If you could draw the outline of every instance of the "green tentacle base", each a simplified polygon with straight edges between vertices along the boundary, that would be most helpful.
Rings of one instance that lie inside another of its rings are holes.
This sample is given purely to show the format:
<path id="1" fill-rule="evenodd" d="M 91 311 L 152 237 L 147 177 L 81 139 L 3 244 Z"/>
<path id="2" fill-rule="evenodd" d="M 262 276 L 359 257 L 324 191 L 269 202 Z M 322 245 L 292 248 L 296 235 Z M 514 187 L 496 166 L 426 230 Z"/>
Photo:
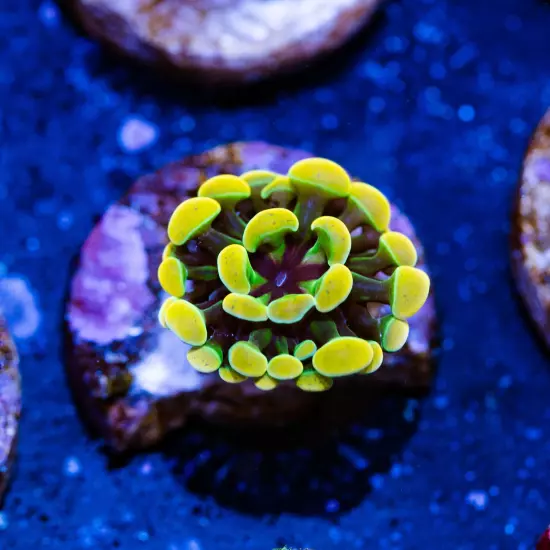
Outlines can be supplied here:
<path id="1" fill-rule="evenodd" d="M 157 272 L 160 285 L 169 296 L 159 311 L 159 322 L 190 346 L 186 356 L 190 365 L 201 373 L 217 373 L 226 383 L 239 383 L 250 379 L 259 390 L 269 391 L 290 380 L 304 391 L 326 391 L 332 386 L 335 377 L 373 373 L 382 365 L 384 352 L 397 352 L 406 342 L 409 330 L 408 319 L 422 307 L 428 296 L 430 284 L 428 276 L 416 267 L 417 253 L 413 243 L 403 234 L 389 230 L 391 209 L 387 198 L 375 188 L 363 182 L 353 182 L 341 166 L 327 159 L 311 158 L 295 163 L 286 174 L 257 170 L 240 175 L 218 175 L 202 183 L 196 196 L 185 201 L 176 208 L 168 224 L 168 242 Z M 386 304 L 383 317 L 373 317 L 369 303 Z"/>

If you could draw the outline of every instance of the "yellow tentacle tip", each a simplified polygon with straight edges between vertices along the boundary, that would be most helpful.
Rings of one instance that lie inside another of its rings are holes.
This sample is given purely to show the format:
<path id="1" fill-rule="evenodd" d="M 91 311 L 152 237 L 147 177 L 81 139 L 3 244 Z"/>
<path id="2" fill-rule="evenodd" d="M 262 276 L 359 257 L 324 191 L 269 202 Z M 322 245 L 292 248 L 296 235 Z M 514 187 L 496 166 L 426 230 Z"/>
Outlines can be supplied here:
<path id="1" fill-rule="evenodd" d="M 165 247 L 162 254 L 162 260 L 164 260 L 175 255 L 176 246 L 172 243 L 168 243 Z"/>
<path id="2" fill-rule="evenodd" d="M 281 175 L 276 177 L 268 184 L 262 189 L 261 194 L 261 199 L 268 200 L 274 196 L 281 195 L 289 197 L 295 195 L 295 190 L 292 185 L 289 178 Z"/>
<path id="3" fill-rule="evenodd" d="M 283 324 L 288 324 L 295 323 L 301 320 L 307 313 L 311 309 L 315 306 L 315 299 L 310 294 L 289 294 L 273 301 L 267 306 L 267 315 L 270 320 L 276 323 Z"/>
<path id="4" fill-rule="evenodd" d="M 416 248 L 410 239 L 402 233 L 391 231 L 389 231 L 380 236 L 379 248 L 385 252 L 392 260 L 394 265 L 399 266 L 415 266 L 418 258 Z"/>
<path id="5" fill-rule="evenodd" d="M 389 352 L 395 352 L 400 350 L 405 344 L 408 338 L 409 332 L 409 325 L 406 321 L 398 319 L 390 315 L 389 315 L 382 318 L 380 322 L 381 341 L 383 349 Z"/>
<path id="6" fill-rule="evenodd" d="M 430 280 L 427 274 L 421 270 L 413 267 L 405 266 L 399 266 L 392 275 L 392 282 L 390 294 L 390 304 L 393 316 L 402 319 L 407 319 L 411 317 L 420 310 L 428 298 L 430 287 Z"/>
<path id="7" fill-rule="evenodd" d="M 202 311 L 188 301 L 179 299 L 168 306 L 164 315 L 166 326 L 176 334 L 181 340 L 190 345 L 195 346 L 201 346 L 206 342 L 207 336 L 207 329 Z"/>
<path id="8" fill-rule="evenodd" d="M 159 322 L 163 328 L 167 328 L 166 321 L 165 317 L 167 309 L 174 303 L 177 302 L 178 299 L 172 296 L 166 299 L 161 306 L 158 313 L 158 318 Z"/>
<path id="9" fill-rule="evenodd" d="M 254 381 L 254 385 L 259 389 L 263 391 L 270 391 L 274 389 L 278 386 L 279 382 L 267 374 L 266 374 Z"/>
<path id="10" fill-rule="evenodd" d="M 224 298 L 222 304 L 223 310 L 231 316 L 244 320 L 254 322 L 259 322 L 266 321 L 268 318 L 267 307 L 257 298 L 244 294 L 231 293 Z"/>
<path id="11" fill-rule="evenodd" d="M 211 224 L 220 212 L 221 208 L 220 204 L 215 200 L 207 197 L 195 197 L 186 200 L 177 207 L 170 218 L 168 225 L 168 235 L 171 242 L 176 245 L 182 245 L 191 239 L 203 233 L 209 229 Z"/>
<path id="12" fill-rule="evenodd" d="M 211 373 L 215 371 L 220 367 L 223 360 L 223 353 L 220 346 L 216 344 L 208 344 L 208 343 L 202 346 L 191 348 L 187 354 L 187 358 L 190 365 L 199 372 L 204 373 Z"/>
<path id="13" fill-rule="evenodd" d="M 351 182 L 349 175 L 339 164 L 324 158 L 309 158 L 297 162 L 290 168 L 288 175 L 292 183 L 300 192 L 301 188 L 307 192 L 313 192 L 324 195 L 328 198 L 334 198 L 345 197 L 349 194 Z"/>
<path id="14" fill-rule="evenodd" d="M 183 296 L 185 293 L 185 286 L 187 278 L 187 270 L 184 264 L 175 257 L 168 257 L 161 262 L 158 269 L 158 279 L 164 291 L 173 296 L 178 298 Z"/>
<path id="15" fill-rule="evenodd" d="M 248 183 L 250 187 L 254 190 L 259 188 L 261 189 L 279 175 L 277 173 L 265 170 L 252 170 L 244 173 L 238 177 Z"/>
<path id="16" fill-rule="evenodd" d="M 229 362 L 232 368 L 238 373 L 244 376 L 257 378 L 262 376 L 267 372 L 268 361 L 264 354 L 257 348 L 253 345 L 247 342 L 239 341 L 229 348 L 228 356 Z"/>
<path id="17" fill-rule="evenodd" d="M 244 180 L 234 175 L 226 174 L 222 174 L 213 177 L 204 182 L 198 189 L 198 197 L 208 197 L 216 200 L 222 204 L 235 204 L 240 201 L 248 198 L 251 194 L 251 189 L 248 183 Z"/>
<path id="18" fill-rule="evenodd" d="M 315 292 L 315 304 L 318 311 L 323 312 L 328 312 L 333 310 L 346 300 L 352 290 L 353 284 L 353 277 L 351 272 L 344 264 L 334 264 L 321 278 L 316 285 Z"/>
<path id="19" fill-rule="evenodd" d="M 246 249 L 250 252 L 255 252 L 260 245 L 265 243 L 269 243 L 276 246 L 280 244 L 285 234 L 298 231 L 299 223 L 297 217 L 292 211 L 284 208 L 270 208 L 257 213 L 248 223 L 243 234 L 243 243 Z"/>
<path id="20" fill-rule="evenodd" d="M 332 378 L 324 376 L 318 372 L 312 369 L 307 369 L 296 379 L 296 384 L 299 389 L 309 392 L 320 392 L 329 390 L 333 384 Z"/>
<path id="21" fill-rule="evenodd" d="M 297 345 L 294 350 L 293 353 L 294 356 L 302 361 L 311 358 L 317 350 L 317 346 L 313 340 L 305 340 Z"/>
<path id="22" fill-rule="evenodd" d="M 325 376 L 334 377 L 346 376 L 359 372 L 365 368 L 371 363 L 373 356 L 373 350 L 370 344 L 366 341 L 359 338 L 351 337 L 340 337 L 329 341 L 318 350 L 313 357 L 313 366 L 317 372 Z"/>
<path id="23" fill-rule="evenodd" d="M 368 366 L 364 369 L 360 371 L 360 374 L 369 374 L 373 373 L 379 369 L 382 364 L 383 360 L 383 351 L 381 345 L 374 341 L 368 341 L 371 347 L 373 352 L 373 356 L 371 361 Z"/>
<path id="24" fill-rule="evenodd" d="M 301 361 L 292 355 L 286 354 L 281 354 L 274 357 L 269 361 L 267 369 L 268 374 L 273 378 L 279 380 L 288 380 L 297 378 L 303 371 L 303 365 Z"/>
<path id="25" fill-rule="evenodd" d="M 311 228 L 318 235 L 319 243 L 327 258 L 329 266 L 336 264 L 344 264 L 349 256 L 352 242 L 350 233 L 346 225 L 340 219 L 330 216 L 323 216 L 318 218 L 312 223 Z"/>
<path id="26" fill-rule="evenodd" d="M 247 250 L 241 245 L 235 244 L 231 244 L 223 249 L 218 256 L 217 263 L 219 278 L 225 286 L 230 292 L 242 294 L 248 294 L 252 288 L 248 277 L 250 266 Z"/>
<path id="27" fill-rule="evenodd" d="M 248 377 L 241 374 L 237 372 L 228 366 L 223 366 L 218 369 L 218 373 L 221 379 L 225 382 L 232 384 L 240 383 L 248 379 Z"/>
<path id="28" fill-rule="evenodd" d="M 376 188 L 368 184 L 361 182 L 355 182 L 351 184 L 349 200 L 365 217 L 370 226 L 378 231 L 385 232 L 388 228 L 391 217 L 391 209 L 390 204 L 385 195 Z"/>

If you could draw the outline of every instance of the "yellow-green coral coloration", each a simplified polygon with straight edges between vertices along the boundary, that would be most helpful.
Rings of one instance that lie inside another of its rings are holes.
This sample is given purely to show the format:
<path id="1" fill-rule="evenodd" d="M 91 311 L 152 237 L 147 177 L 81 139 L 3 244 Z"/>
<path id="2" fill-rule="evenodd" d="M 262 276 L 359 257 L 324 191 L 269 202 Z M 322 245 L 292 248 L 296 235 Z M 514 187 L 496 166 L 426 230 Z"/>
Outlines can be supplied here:
<path id="1" fill-rule="evenodd" d="M 179 205 L 171 216 L 168 226 L 168 236 L 172 244 L 177 245 L 182 245 L 194 237 L 206 231 L 217 216 L 221 211 L 221 207 L 219 203 L 213 199 L 205 197 L 197 197 L 186 200 Z"/>
<path id="2" fill-rule="evenodd" d="M 415 267 L 417 260 L 417 252 L 413 244 L 407 236 L 397 232 L 389 231 L 381 235 L 377 252 L 373 255 L 369 256 L 355 256 L 349 263 L 348 267 L 355 272 L 359 274 L 369 274 L 378 271 L 383 271 L 393 267 L 402 266 L 406 266 Z"/>
<path id="3" fill-rule="evenodd" d="M 372 186 L 361 182 L 353 182 L 351 186 L 346 209 L 343 213 L 340 218 L 351 231 L 362 224 L 366 223 L 376 231 L 383 232 L 387 231 L 389 225 L 391 214 L 391 210 L 389 202 L 385 196 L 378 190 Z"/>
<path id="4" fill-rule="evenodd" d="M 268 308 L 257 298 L 244 294 L 231 293 L 225 297 L 222 304 L 225 312 L 232 316 L 246 321 L 257 322 L 266 321 L 268 318 Z"/>
<path id="5" fill-rule="evenodd" d="M 279 383 L 278 381 L 271 377 L 267 373 L 261 377 L 255 380 L 255 386 L 259 389 L 265 391 L 269 391 L 275 389 Z"/>
<path id="6" fill-rule="evenodd" d="M 371 361 L 367 367 L 360 371 L 361 374 L 370 374 L 376 371 L 381 366 L 383 359 L 383 352 L 382 348 L 378 342 L 374 341 L 367 342 L 370 344 L 373 352 L 373 355 Z"/>
<path id="7" fill-rule="evenodd" d="M 253 196 L 257 190 L 257 194 L 259 197 L 264 187 L 279 175 L 275 173 L 265 170 L 252 170 L 247 172 L 240 175 L 241 179 L 248 183 L 252 191 Z"/>
<path id="8" fill-rule="evenodd" d="M 389 278 L 382 280 L 372 279 L 353 272 L 353 290 L 359 298 L 366 296 L 371 297 L 371 301 L 389 304 L 393 315 L 401 319 L 406 319 L 414 315 L 424 304 L 429 293 L 430 283 L 429 277 L 421 270 L 408 266 L 398 266 Z"/>
<path id="9" fill-rule="evenodd" d="M 217 261 L 217 265 L 220 279 L 227 289 L 231 292 L 247 294 L 251 291 L 251 285 L 249 278 L 251 269 L 247 251 L 242 245 L 232 244 L 223 249 L 218 256 Z"/>
<path id="10" fill-rule="evenodd" d="M 285 208 L 292 200 L 296 195 L 295 190 L 291 183 L 289 178 L 285 176 L 278 176 L 262 189 L 260 196 L 265 200 L 271 200 L 277 206 Z"/>
<path id="11" fill-rule="evenodd" d="M 241 383 L 249 378 L 240 374 L 234 370 L 229 366 L 224 366 L 219 368 L 218 372 L 221 379 L 228 383 Z"/>
<path id="12" fill-rule="evenodd" d="M 198 194 L 199 197 L 208 197 L 216 200 L 223 207 L 233 208 L 238 202 L 247 198 L 251 195 L 251 190 L 249 184 L 244 180 L 236 176 L 227 174 L 213 177 L 205 182 L 199 187 Z"/>
<path id="13" fill-rule="evenodd" d="M 318 244 L 322 249 L 326 255 L 329 267 L 335 264 L 345 264 L 351 250 L 351 236 L 349 231 L 345 224 L 337 218 L 330 216 L 324 216 L 317 218 L 311 225 L 311 229 L 318 235 Z"/>
<path id="14" fill-rule="evenodd" d="M 162 258 L 162 260 L 164 260 L 175 255 L 176 247 L 172 243 L 168 243 L 165 247 L 163 251 Z"/>
<path id="15" fill-rule="evenodd" d="M 371 346 L 368 341 L 359 338 L 351 337 L 339 337 L 331 340 L 321 347 L 313 356 L 313 366 L 317 372 L 325 376 L 333 377 L 350 375 L 359 372 L 368 366 L 372 360 L 373 356 L 373 351 Z"/>
<path id="16" fill-rule="evenodd" d="M 429 293 L 430 281 L 426 273 L 418 269 L 413 268 L 409 266 L 399 266 L 389 280 L 393 279 L 391 288 L 390 299 L 390 303 L 392 306 L 392 312 L 397 318 L 404 319 L 412 317 L 425 303 Z"/>
<path id="17" fill-rule="evenodd" d="M 305 340 L 297 345 L 294 349 L 293 355 L 297 358 L 303 361 L 312 357 L 317 350 L 317 346 L 313 340 Z"/>
<path id="18" fill-rule="evenodd" d="M 342 167 L 327 159 L 311 158 L 296 162 L 285 175 L 257 169 L 240 175 L 220 175 L 209 179 L 200 186 L 197 197 L 186 200 L 176 208 L 168 224 L 169 241 L 158 269 L 159 283 L 170 296 L 161 307 L 158 321 L 191 347 L 187 353 L 188 363 L 200 373 L 216 372 L 227 383 L 239 383 L 249 379 L 262 391 L 274 390 L 280 382 L 293 381 L 302 391 L 328 391 L 336 377 L 375 372 L 382 365 L 384 352 L 398 351 L 405 344 L 409 330 L 407 320 L 421 308 L 429 293 L 429 277 L 416 267 L 417 253 L 412 242 L 403 234 L 389 230 L 391 211 L 388 199 L 375 188 L 362 182 L 353 182 Z M 385 308 L 369 309 L 369 303 L 385 304 Z M 370 313 L 374 310 L 382 312 L 379 318 Z"/>
<path id="19" fill-rule="evenodd" d="M 290 294 L 277 299 L 271 302 L 267 308 L 267 314 L 269 319 L 275 323 L 287 324 L 296 323 L 302 320 L 309 310 L 313 308 L 315 304 L 315 298 L 308 294 Z"/>
<path id="20" fill-rule="evenodd" d="M 418 261 L 417 252 L 413 244 L 408 237 L 398 232 L 389 231 L 380 236 L 379 249 L 374 257 L 386 260 L 386 264 L 382 269 L 392 266 L 409 266 L 414 267 Z"/>
<path id="21" fill-rule="evenodd" d="M 294 232 L 298 229 L 299 225 L 298 219 L 290 210 L 283 208 L 271 208 L 258 213 L 249 221 L 243 235 L 243 243 L 246 249 L 251 252 L 255 252 L 260 245 L 265 244 L 270 244 L 277 248 L 282 244 L 284 237 L 287 233 Z"/>
<path id="22" fill-rule="evenodd" d="M 286 354 L 282 354 L 272 358 L 268 363 L 267 372 L 273 378 L 279 380 L 289 380 L 297 378 L 303 371 L 303 365 L 301 361 L 292 355 Z"/>
<path id="23" fill-rule="evenodd" d="M 186 300 L 177 300 L 166 308 L 164 315 L 166 325 L 182 340 L 186 343 L 196 346 L 200 346 L 204 344 L 208 336 L 204 316 L 201 310 Z"/>
<path id="24" fill-rule="evenodd" d="M 168 257 L 160 263 L 158 270 L 158 279 L 163 289 L 169 294 L 175 297 L 182 297 L 185 293 L 185 285 L 187 277 L 187 271 L 185 265 L 176 258 L 174 257 Z"/>
<path id="25" fill-rule="evenodd" d="M 305 159 L 297 162 L 290 169 L 288 175 L 292 183 L 297 189 L 300 194 L 306 194 L 314 196 L 322 194 L 330 198 L 338 198 L 348 196 L 350 190 L 351 182 L 349 175 L 343 168 L 336 163 L 327 159 L 318 159 Z"/>
<path id="26" fill-rule="evenodd" d="M 267 357 L 252 344 L 240 341 L 231 346 L 228 356 L 230 365 L 235 371 L 244 376 L 253 377 L 259 377 L 264 375 L 268 366 Z"/>
<path id="27" fill-rule="evenodd" d="M 208 343 L 202 346 L 190 349 L 187 354 L 187 358 L 190 364 L 198 371 L 204 373 L 208 373 L 215 372 L 221 366 L 223 359 L 223 352 L 221 348 L 218 344 L 210 344 Z"/>
<path id="28" fill-rule="evenodd" d="M 158 314 L 158 318 L 159 322 L 163 328 L 167 328 L 166 319 L 165 317 L 167 309 L 174 303 L 178 301 L 176 297 L 169 297 L 164 301 L 159 310 Z"/>
<path id="29" fill-rule="evenodd" d="M 381 341 L 384 349 L 391 352 L 399 351 L 405 344 L 409 334 L 409 326 L 407 322 L 390 315 L 380 319 L 380 324 L 382 337 Z"/>
<path id="30" fill-rule="evenodd" d="M 253 170 L 240 175 L 240 178 L 247 182 L 251 189 L 251 198 L 254 210 L 257 212 L 267 208 L 266 203 L 261 198 L 261 192 L 270 182 L 278 176 L 278 174 L 264 170 Z"/>
<path id="31" fill-rule="evenodd" d="M 352 290 L 353 282 L 353 277 L 349 269 L 345 265 L 337 264 L 330 267 L 326 273 L 319 280 L 315 290 L 315 304 L 318 311 L 324 313 L 328 312 L 333 310 L 346 300 Z"/>
<path id="32" fill-rule="evenodd" d="M 295 210 L 300 222 L 300 237 L 305 238 L 310 236 L 311 225 L 317 217 L 322 216 L 324 209 L 331 200 L 348 196 L 351 185 L 350 177 L 342 167 L 327 159 L 305 159 L 294 164 L 288 172 L 288 176 L 297 194 L 297 199 Z"/>
<path id="33" fill-rule="evenodd" d="M 333 379 L 322 375 L 312 369 L 305 370 L 297 379 L 296 382 L 296 386 L 304 391 L 313 392 L 320 392 L 329 390 L 333 384 Z"/>

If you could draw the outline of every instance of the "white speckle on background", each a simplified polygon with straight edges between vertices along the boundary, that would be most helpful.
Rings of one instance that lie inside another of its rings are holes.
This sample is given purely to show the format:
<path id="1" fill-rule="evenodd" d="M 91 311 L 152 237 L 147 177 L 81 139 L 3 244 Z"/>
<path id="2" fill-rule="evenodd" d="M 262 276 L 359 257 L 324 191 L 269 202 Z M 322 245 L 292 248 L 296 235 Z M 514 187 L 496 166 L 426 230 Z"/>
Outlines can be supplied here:
<path id="1" fill-rule="evenodd" d="M 71 456 L 66 458 L 64 465 L 64 472 L 66 476 L 72 477 L 77 476 L 81 472 L 82 468 L 81 464 L 78 458 L 74 457 L 75 456 Z"/>
<path id="2" fill-rule="evenodd" d="M 470 105 L 463 105 L 458 108 L 458 113 L 457 111 L 458 117 L 459 119 L 464 122 L 470 122 L 474 120 L 475 116 L 475 108 Z"/>
<path id="3" fill-rule="evenodd" d="M 482 510 L 486 509 L 488 502 L 488 496 L 486 492 L 482 491 L 471 491 L 466 498 L 466 502 L 472 506 L 477 510 Z"/>
<path id="4" fill-rule="evenodd" d="M 44 25 L 48 27 L 53 27 L 58 25 L 59 19 L 59 10 L 57 6 L 53 1 L 46 0 L 39 6 L 38 13 L 39 17 L 41 21 Z"/>
<path id="5" fill-rule="evenodd" d="M 540 440 L 543 436 L 543 431 L 539 428 L 534 427 L 530 427 L 525 429 L 525 438 L 531 441 L 536 441 Z"/>
<path id="6" fill-rule="evenodd" d="M 153 468 L 151 463 L 150 462 L 146 462 L 141 466 L 140 471 L 142 475 L 148 475 L 152 472 Z"/>
<path id="7" fill-rule="evenodd" d="M 149 540 L 150 536 L 148 532 L 141 530 L 143 531 L 139 531 L 136 535 L 136 538 L 141 542 L 146 542 Z"/>
<path id="8" fill-rule="evenodd" d="M 440 395 L 434 398 L 434 407 L 439 410 L 443 410 L 447 408 L 449 405 L 449 400 L 448 396 L 444 395 Z"/>
<path id="9" fill-rule="evenodd" d="M 126 152 L 131 153 L 138 152 L 152 145 L 158 139 L 158 131 L 156 126 L 142 118 L 138 117 L 128 117 L 124 122 L 120 128 L 118 136 L 118 141 L 121 148 Z"/>

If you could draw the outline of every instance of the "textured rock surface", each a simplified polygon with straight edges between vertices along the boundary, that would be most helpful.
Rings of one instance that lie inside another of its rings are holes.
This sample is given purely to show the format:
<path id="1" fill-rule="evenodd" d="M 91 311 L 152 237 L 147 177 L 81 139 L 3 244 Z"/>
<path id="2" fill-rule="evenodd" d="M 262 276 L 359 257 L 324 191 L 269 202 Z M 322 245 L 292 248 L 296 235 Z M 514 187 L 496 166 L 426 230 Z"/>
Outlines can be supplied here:
<path id="1" fill-rule="evenodd" d="M 362 27 L 383 0 L 244 0 L 69 0 L 87 31 L 130 56 L 145 62 L 157 64 L 204 81 L 217 82 L 255 81 L 282 71 L 296 68 L 320 55 L 334 50 Z"/>
<path id="2" fill-rule="evenodd" d="M 8 484 L 15 453 L 17 439 L 19 419 L 21 408 L 20 377 L 18 368 L 19 360 L 14 344 L 9 334 L 4 320 L 0 316 L 0 505 L 2 502 L 3 496 Z"/>
<path id="3" fill-rule="evenodd" d="M 532 138 L 524 160 L 513 218 L 512 245 L 512 262 L 517 286 L 530 314 L 547 345 L 550 346 L 550 109 L 541 121 Z"/>
<path id="4" fill-rule="evenodd" d="M 385 365 L 374 375 L 339 381 L 326 397 L 301 392 L 290 382 L 271 392 L 261 392 L 249 381 L 236 385 L 224 383 L 217 374 L 200 375 L 187 364 L 184 345 L 170 332 L 161 328 L 157 320 L 162 295 L 155 273 L 166 241 L 166 225 L 174 208 L 204 180 L 218 173 L 238 173 L 259 167 L 285 173 L 290 165 L 308 154 L 259 143 L 241 143 L 222 147 L 165 167 L 156 173 L 141 178 L 122 201 L 109 209 L 84 244 L 79 265 L 73 280 L 67 318 L 72 341 L 69 351 L 69 374 L 78 399 L 87 415 L 113 448 L 120 450 L 154 444 L 168 431 L 183 424 L 188 416 L 196 415 L 215 422 L 282 426 L 313 411 L 317 407 L 333 410 L 335 394 L 349 392 L 352 385 L 368 389 L 383 386 L 397 388 L 410 392 L 421 392 L 429 387 L 432 372 L 430 359 L 435 317 L 433 297 L 412 321 L 409 342 L 400 353 L 386 355 Z M 393 228 L 414 237 L 414 230 L 406 218 L 394 209 Z M 416 240 L 421 258 L 418 265 L 423 266 L 422 249 Z"/>

